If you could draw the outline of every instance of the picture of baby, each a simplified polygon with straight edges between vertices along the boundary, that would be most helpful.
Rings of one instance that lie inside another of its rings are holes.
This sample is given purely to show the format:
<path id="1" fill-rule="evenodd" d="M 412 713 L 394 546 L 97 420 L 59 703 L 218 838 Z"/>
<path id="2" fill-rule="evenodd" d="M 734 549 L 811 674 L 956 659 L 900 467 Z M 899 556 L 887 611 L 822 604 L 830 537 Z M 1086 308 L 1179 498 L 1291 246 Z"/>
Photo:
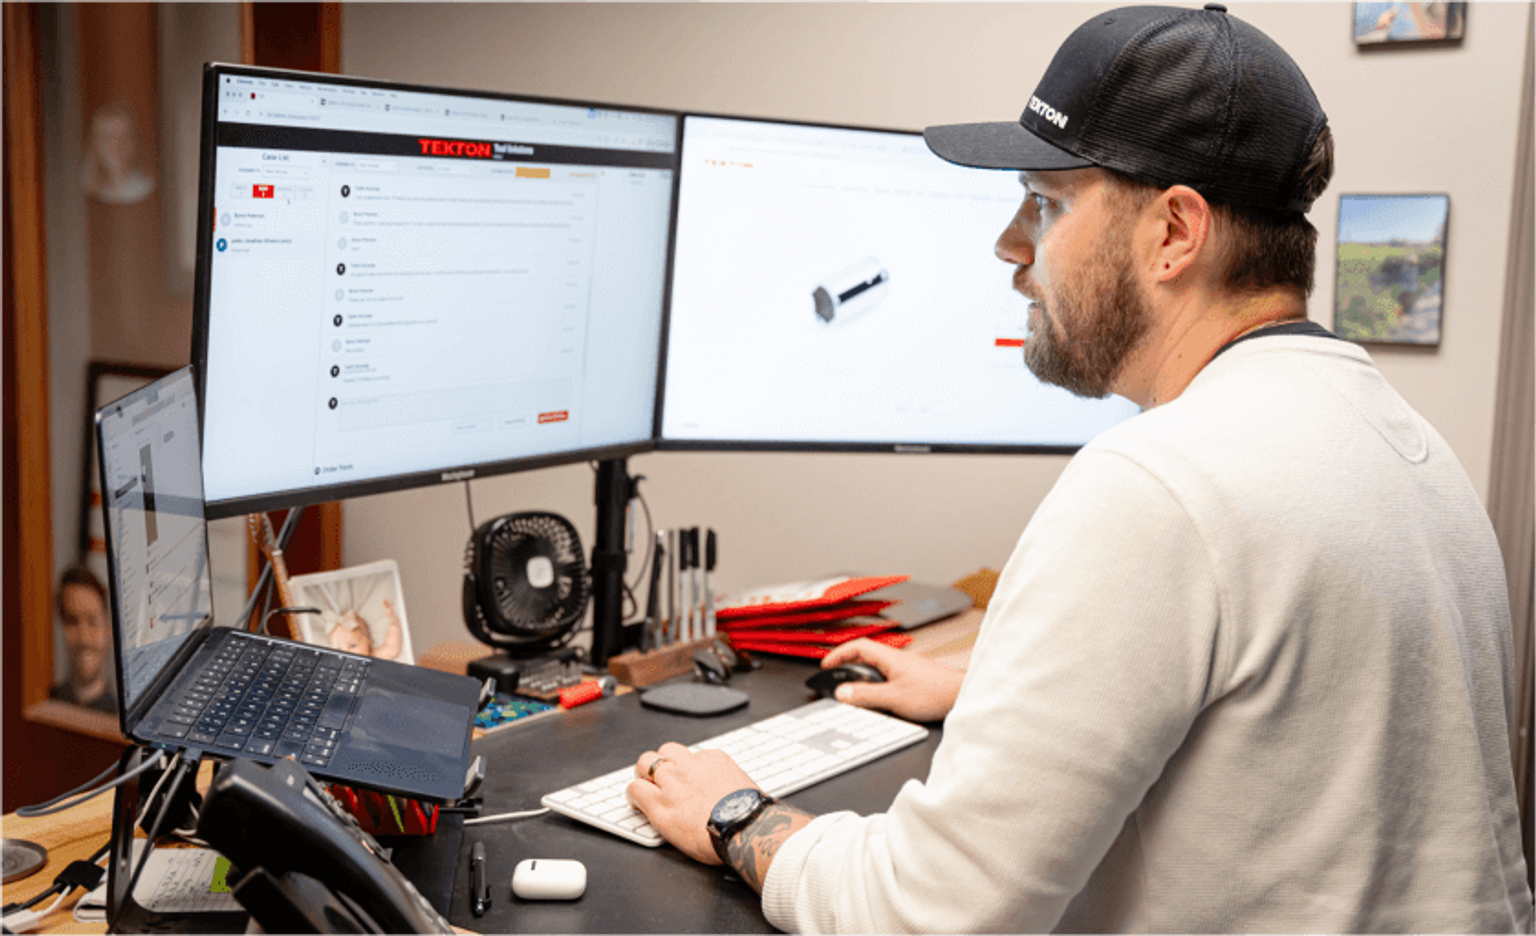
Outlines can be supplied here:
<path id="1" fill-rule="evenodd" d="M 304 642 L 348 652 L 406 663 L 414 663 L 396 563 L 392 560 L 381 561 L 337 571 L 295 576 L 290 583 L 298 605 L 320 608 L 320 614 L 296 616 Z"/>

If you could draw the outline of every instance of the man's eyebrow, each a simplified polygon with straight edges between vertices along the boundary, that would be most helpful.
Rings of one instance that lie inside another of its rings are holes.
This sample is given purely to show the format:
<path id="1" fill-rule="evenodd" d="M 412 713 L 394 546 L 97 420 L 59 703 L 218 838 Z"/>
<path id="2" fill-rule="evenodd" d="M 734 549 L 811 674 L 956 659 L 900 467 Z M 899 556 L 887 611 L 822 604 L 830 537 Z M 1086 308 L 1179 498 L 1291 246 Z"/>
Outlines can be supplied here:
<path id="1" fill-rule="evenodd" d="M 1017 180 L 1024 189 L 1036 192 L 1048 192 L 1054 189 L 1049 178 L 1037 172 L 1027 170 L 1023 170 L 1018 173 Z"/>

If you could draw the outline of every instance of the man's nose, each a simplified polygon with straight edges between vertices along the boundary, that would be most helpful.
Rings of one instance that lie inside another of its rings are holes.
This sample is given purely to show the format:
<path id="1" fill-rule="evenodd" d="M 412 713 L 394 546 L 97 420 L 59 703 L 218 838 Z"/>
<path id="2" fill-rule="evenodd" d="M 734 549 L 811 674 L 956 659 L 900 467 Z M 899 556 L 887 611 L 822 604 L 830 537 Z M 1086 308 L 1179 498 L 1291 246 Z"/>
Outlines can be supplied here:
<path id="1" fill-rule="evenodd" d="M 1028 265 L 1033 263 L 1033 242 L 1026 230 L 1024 214 L 1027 208 L 1022 206 L 998 237 L 994 247 L 994 253 L 1002 261 L 1017 265 Z"/>

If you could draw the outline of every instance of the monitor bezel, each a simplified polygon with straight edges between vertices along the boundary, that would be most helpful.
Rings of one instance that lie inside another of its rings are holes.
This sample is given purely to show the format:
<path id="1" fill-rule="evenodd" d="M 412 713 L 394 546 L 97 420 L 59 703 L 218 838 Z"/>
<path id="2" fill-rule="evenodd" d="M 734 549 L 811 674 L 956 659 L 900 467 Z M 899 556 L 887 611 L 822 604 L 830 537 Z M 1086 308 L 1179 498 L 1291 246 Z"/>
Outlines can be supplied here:
<path id="1" fill-rule="evenodd" d="M 888 453 L 901 454 L 996 454 L 1072 455 L 1082 448 L 1081 444 L 1020 444 L 907 440 L 874 441 L 693 439 L 668 438 L 663 434 L 667 370 L 670 363 L 670 289 L 675 272 L 675 260 L 668 269 L 669 302 L 664 314 L 656 421 L 656 450 L 664 451 Z M 880 133 L 920 137 L 923 131 L 847 123 L 789 119 L 694 111 L 684 111 L 678 146 L 680 184 L 683 171 L 681 163 L 689 119 L 694 117 L 744 122 Z M 681 184 L 673 205 L 674 216 L 672 250 L 675 258 L 677 235 L 677 217 L 680 210 Z M 1024 367 L 1021 351 L 1019 367 Z M 974 171 L 1010 171 L 1006 170 L 969 170 Z"/>
<path id="2" fill-rule="evenodd" d="M 661 301 L 661 340 L 667 335 L 680 177 L 683 112 L 664 108 L 428 85 L 294 70 L 211 62 L 204 65 L 199 160 L 198 224 L 194 281 L 191 360 L 195 368 L 200 436 L 205 414 L 213 238 L 213 226 L 202 221 L 212 217 L 219 79 L 227 75 L 325 82 L 351 86 L 572 107 L 594 108 L 673 117 L 676 123 L 673 151 L 672 188 Z M 318 487 L 306 487 L 207 501 L 204 515 L 209 521 L 261 511 L 307 506 L 334 501 L 555 466 L 628 457 L 656 450 L 665 352 L 659 345 L 652 421 L 648 439 L 483 462 L 449 466 Z M 261 440 L 252 440 L 253 457 L 259 457 Z"/>

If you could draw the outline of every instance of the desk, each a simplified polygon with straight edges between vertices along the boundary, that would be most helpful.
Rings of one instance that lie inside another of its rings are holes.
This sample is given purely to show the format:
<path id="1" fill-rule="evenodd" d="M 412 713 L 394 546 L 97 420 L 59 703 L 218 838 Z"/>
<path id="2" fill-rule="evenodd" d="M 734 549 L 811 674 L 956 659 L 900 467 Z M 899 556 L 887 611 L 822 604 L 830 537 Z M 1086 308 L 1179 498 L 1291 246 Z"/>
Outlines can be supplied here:
<path id="1" fill-rule="evenodd" d="M 718 869 L 699 865 L 668 846 L 651 850 L 554 814 L 530 819 L 465 828 L 448 912 L 451 922 L 478 932 L 774 932 L 761 913 L 759 898 L 749 887 Z M 637 692 L 598 701 L 555 716 L 510 725 L 475 740 L 474 750 L 487 756 L 488 774 L 482 793 L 488 814 L 535 808 L 543 795 L 625 765 L 663 741 L 694 743 L 810 701 L 802 681 L 818 666 L 814 662 L 768 658 L 761 670 L 737 676 L 731 684 L 751 695 L 748 707 L 721 717 L 699 719 L 642 709 Z M 49 850 L 49 862 L 38 874 L 4 887 L 4 902 L 21 901 L 44 890 L 68 862 L 89 857 L 110 835 L 113 795 L 107 794 L 59 815 L 32 819 L 6 815 L 3 835 L 38 842 Z M 937 724 L 926 741 L 792 795 L 787 801 L 817 814 L 850 808 L 865 814 L 885 810 L 907 779 L 924 777 L 941 734 Z M 572 903 L 524 902 L 510 895 L 510 878 L 517 861 L 527 858 L 577 858 L 589 868 L 587 894 Z M 983 612 L 975 610 L 913 632 L 912 650 L 964 667 Z M 475 918 L 469 909 L 467 858 L 474 841 L 485 841 L 494 904 L 484 917 Z M 40 922 L 38 933 L 102 933 L 105 925 L 77 923 L 70 914 L 74 898 Z M 209 764 L 204 763 L 199 785 L 206 786 Z"/>
<path id="2" fill-rule="evenodd" d="M 113 794 L 108 793 L 61 814 L 27 819 L 10 813 L 4 817 L 3 836 L 36 842 L 48 850 L 48 861 L 42 869 L 26 878 L 3 887 L 3 901 L 9 903 L 29 899 L 52 886 L 54 878 L 73 860 L 86 860 L 110 838 Z M 63 906 L 40 921 L 37 931 L 49 933 L 100 933 L 105 931 L 105 923 L 79 923 L 72 918 L 72 906 L 81 892 L 77 891 Z M 36 909 L 41 909 L 51 902 L 50 898 Z"/>
<path id="3" fill-rule="evenodd" d="M 757 893 L 719 868 L 697 864 L 669 846 L 646 848 L 554 813 L 534 818 L 467 827 L 448 918 L 457 925 L 482 932 L 687 933 L 776 932 L 764 918 Z M 817 669 L 813 661 L 768 659 L 760 670 L 736 676 L 730 685 L 748 693 L 752 701 L 742 710 L 718 717 L 694 718 L 642 708 L 637 693 L 605 699 L 550 718 L 493 731 L 475 742 L 475 750 L 486 756 L 488 772 L 482 791 L 487 814 L 536 808 L 543 795 L 634 762 L 642 752 L 668 740 L 690 744 L 734 729 L 812 700 L 803 680 Z M 925 777 L 942 732 L 937 724 L 925 741 L 787 797 L 786 801 L 816 814 L 849 808 L 864 814 L 885 810 L 906 780 Z M 510 880 L 515 864 L 526 858 L 577 859 L 588 868 L 588 887 L 583 897 L 573 902 L 528 902 L 511 896 Z M 485 917 L 471 914 L 466 863 L 474 841 L 484 841 L 493 902 Z"/>

